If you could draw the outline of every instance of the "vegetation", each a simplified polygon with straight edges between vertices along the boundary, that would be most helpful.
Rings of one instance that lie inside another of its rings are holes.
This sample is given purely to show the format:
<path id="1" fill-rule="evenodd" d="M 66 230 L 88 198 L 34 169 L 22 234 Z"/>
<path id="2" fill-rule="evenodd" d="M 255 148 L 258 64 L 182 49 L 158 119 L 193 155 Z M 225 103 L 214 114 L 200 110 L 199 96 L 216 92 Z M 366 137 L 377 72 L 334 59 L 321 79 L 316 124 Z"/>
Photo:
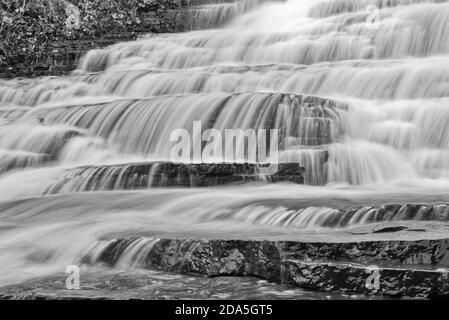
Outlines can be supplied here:
<path id="1" fill-rule="evenodd" d="M 160 14 L 171 8 L 177 7 L 177 0 L 74 0 L 70 1 L 62 0 L 1 0 L 0 5 L 0 65 L 13 65 L 36 61 L 46 55 L 51 46 L 55 41 L 71 39 L 93 39 L 101 37 L 106 34 L 132 30 L 142 24 L 145 13 L 152 11 Z"/>

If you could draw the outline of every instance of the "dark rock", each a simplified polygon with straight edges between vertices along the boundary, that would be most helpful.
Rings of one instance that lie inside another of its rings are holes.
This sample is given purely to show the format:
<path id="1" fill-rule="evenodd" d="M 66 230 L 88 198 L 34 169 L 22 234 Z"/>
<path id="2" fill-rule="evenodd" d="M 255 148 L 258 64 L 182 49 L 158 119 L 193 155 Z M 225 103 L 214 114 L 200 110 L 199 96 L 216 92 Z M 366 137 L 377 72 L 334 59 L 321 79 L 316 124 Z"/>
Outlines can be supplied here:
<path id="1" fill-rule="evenodd" d="M 60 180 L 48 193 L 58 193 L 68 183 L 73 179 L 79 176 L 86 176 L 86 181 L 83 185 L 85 189 L 80 191 L 108 190 L 125 189 L 123 190 L 138 189 L 142 189 L 152 187 L 168 187 L 172 186 L 183 187 L 204 187 L 231 184 L 241 184 L 251 182 L 258 182 L 267 181 L 271 183 L 285 181 L 301 184 L 304 182 L 303 175 L 304 169 L 297 164 L 280 164 L 277 172 L 273 175 L 264 177 L 260 172 L 261 167 L 256 164 L 192 164 L 172 163 L 168 162 L 158 163 L 140 163 L 110 166 L 86 167 L 70 170 L 67 175 L 63 176 Z"/>
<path id="2" fill-rule="evenodd" d="M 225 276 L 254 276 L 286 284 L 293 284 L 303 288 L 321 291 L 336 291 L 344 293 L 355 293 L 394 296 L 427 297 L 441 297 L 449 294 L 448 271 L 449 262 L 447 258 L 449 240 L 395 241 L 378 241 L 354 243 L 323 243 L 228 240 L 194 240 L 172 239 L 151 239 L 151 246 L 130 256 L 128 249 L 133 247 L 144 238 L 126 238 L 113 241 L 105 248 L 95 262 L 88 256 L 83 260 L 90 263 L 101 262 L 113 267 L 125 255 L 130 265 L 141 259 L 142 251 L 146 255 L 140 266 L 149 269 L 174 272 L 201 274 L 212 277 Z M 378 275 L 378 287 L 368 286 L 375 271 Z"/>
<path id="3" fill-rule="evenodd" d="M 370 277 L 373 273 L 373 269 L 363 265 L 356 265 L 348 263 L 309 262 L 290 260 L 283 261 L 282 276 L 282 283 L 295 284 L 303 288 L 324 291 L 337 291 L 350 294 L 352 293 L 375 294 L 399 297 L 407 296 L 412 297 L 432 297 L 447 294 L 447 280 L 443 280 L 443 272 L 432 270 L 423 270 L 379 267 L 376 272 L 378 272 L 378 284 L 372 283 Z"/>
<path id="4" fill-rule="evenodd" d="M 376 234 L 377 233 L 389 233 L 403 231 L 409 229 L 408 227 L 404 226 L 395 226 L 393 227 L 387 227 L 372 231 L 372 233 Z"/>

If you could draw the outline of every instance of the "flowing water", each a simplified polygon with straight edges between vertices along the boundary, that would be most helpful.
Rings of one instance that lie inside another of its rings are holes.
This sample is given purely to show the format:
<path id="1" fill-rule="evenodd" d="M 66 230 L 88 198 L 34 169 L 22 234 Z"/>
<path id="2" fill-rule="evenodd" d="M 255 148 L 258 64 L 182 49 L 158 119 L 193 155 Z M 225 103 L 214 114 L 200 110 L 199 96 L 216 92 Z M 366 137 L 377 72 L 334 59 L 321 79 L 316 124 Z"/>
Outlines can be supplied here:
<path id="1" fill-rule="evenodd" d="M 325 241 L 337 240 L 346 228 L 402 221 L 431 223 L 436 231 L 429 238 L 443 235 L 449 216 L 449 119 L 449 0 L 335 0 L 243 1 L 224 2 L 196 8 L 187 33 L 147 35 L 138 40 L 88 52 L 70 76 L 0 81 L 0 284 L 6 284 L 64 270 L 66 265 L 79 262 L 99 241 L 113 234 L 149 233 L 179 235 L 187 237 L 262 238 L 306 238 L 311 234 Z M 176 129 L 192 130 L 194 121 L 201 121 L 204 129 L 279 129 L 279 161 L 305 167 L 305 185 L 283 184 L 265 185 L 263 179 L 253 184 L 206 188 L 154 188 L 153 183 L 161 162 L 170 162 L 171 134 Z M 129 255 L 121 259 L 121 265 L 135 266 L 140 256 L 130 248 Z M 143 174 L 134 173 L 141 164 L 148 164 Z M 129 185 L 130 172 L 136 176 Z M 408 202 L 418 205 L 410 210 Z"/>

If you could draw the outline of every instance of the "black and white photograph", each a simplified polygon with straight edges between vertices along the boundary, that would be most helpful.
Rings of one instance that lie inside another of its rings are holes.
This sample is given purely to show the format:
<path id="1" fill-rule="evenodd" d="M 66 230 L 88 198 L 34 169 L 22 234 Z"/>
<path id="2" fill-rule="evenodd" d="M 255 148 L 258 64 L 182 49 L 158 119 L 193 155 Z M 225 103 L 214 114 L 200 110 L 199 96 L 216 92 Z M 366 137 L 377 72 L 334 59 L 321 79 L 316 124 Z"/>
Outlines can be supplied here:
<path id="1" fill-rule="evenodd" d="M 281 311 L 280 302 L 321 301 L 428 301 L 449 299 L 449 0 L 0 0 L 0 300 L 77 300 L 178 301 L 161 309 L 161 319 L 211 318 L 220 314 L 222 319 L 266 318 Z"/>

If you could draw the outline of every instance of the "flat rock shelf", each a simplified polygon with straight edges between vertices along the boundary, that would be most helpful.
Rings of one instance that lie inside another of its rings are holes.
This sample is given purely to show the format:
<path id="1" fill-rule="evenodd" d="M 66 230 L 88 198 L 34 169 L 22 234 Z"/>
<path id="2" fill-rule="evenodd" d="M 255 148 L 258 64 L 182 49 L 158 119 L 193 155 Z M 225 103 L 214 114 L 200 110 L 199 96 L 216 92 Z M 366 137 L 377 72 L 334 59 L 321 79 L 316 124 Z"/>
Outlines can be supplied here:
<path id="1" fill-rule="evenodd" d="M 105 297 L 162 299 L 171 298 L 226 298 L 235 299 L 263 297 L 277 299 L 329 298 L 346 299 L 352 297 L 368 297 L 446 298 L 449 293 L 448 271 L 449 259 L 449 239 L 419 240 L 386 240 L 343 242 L 316 242 L 292 241 L 159 238 L 147 235 L 100 240 L 82 260 L 81 282 L 84 283 L 80 291 L 75 292 L 65 289 L 66 274 L 57 275 L 35 279 L 16 286 L 3 287 L 0 291 L 0 297 L 6 299 L 32 298 L 37 299 L 76 299 L 80 298 L 99 299 Z M 183 292 L 185 288 L 173 286 L 174 282 L 188 284 L 189 292 Z M 169 280 L 162 287 L 157 286 L 157 279 Z M 270 291 L 269 295 L 261 295 L 263 290 Z M 243 283 L 246 290 L 238 292 Z"/>

